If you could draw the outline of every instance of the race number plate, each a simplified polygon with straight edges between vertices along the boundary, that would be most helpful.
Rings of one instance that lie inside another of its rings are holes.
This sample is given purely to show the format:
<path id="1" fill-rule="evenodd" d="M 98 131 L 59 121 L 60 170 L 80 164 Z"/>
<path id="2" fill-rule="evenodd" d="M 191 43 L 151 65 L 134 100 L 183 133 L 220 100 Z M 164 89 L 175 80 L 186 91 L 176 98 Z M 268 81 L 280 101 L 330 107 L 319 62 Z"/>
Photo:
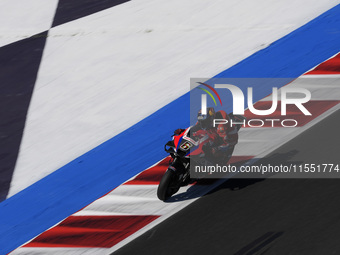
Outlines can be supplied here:
<path id="1" fill-rule="evenodd" d="M 181 145 L 180 146 L 181 149 L 185 151 L 186 151 L 192 147 L 193 145 L 189 142 L 187 141 L 185 142 Z"/>

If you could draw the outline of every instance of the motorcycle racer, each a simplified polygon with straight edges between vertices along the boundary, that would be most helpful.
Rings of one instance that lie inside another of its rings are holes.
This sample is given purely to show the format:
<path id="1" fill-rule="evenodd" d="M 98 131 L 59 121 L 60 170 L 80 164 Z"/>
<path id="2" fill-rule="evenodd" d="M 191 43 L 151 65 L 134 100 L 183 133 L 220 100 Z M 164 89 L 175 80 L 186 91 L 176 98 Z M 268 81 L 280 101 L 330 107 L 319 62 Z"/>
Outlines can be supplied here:
<path id="1" fill-rule="evenodd" d="M 225 111 L 221 110 L 216 113 L 213 107 L 208 107 L 206 113 L 207 111 L 207 115 L 203 115 L 200 110 L 197 116 L 197 122 L 191 129 L 193 135 L 198 137 L 203 136 L 207 134 L 209 135 L 210 142 L 203 147 L 206 159 L 211 162 L 225 165 L 229 160 L 234 150 L 234 148 L 238 141 L 238 130 L 235 125 L 233 126 L 230 125 L 230 119 L 228 115 Z M 213 120 L 216 119 L 222 119 L 227 120 L 225 124 L 219 124 L 214 127 Z M 174 134 L 180 134 L 185 130 L 183 129 L 176 129 Z"/>
<path id="2" fill-rule="evenodd" d="M 238 139 L 238 130 L 241 128 L 240 121 L 246 119 L 242 116 L 229 114 L 229 116 L 223 111 L 215 112 L 214 108 L 207 108 L 207 114 L 204 115 L 199 112 L 197 117 L 198 121 L 195 125 L 184 129 L 179 129 L 175 130 L 171 140 L 164 145 L 164 150 L 171 155 L 168 168 L 162 177 L 158 186 L 157 192 L 157 196 L 160 200 L 165 201 L 177 192 L 181 186 L 185 186 L 192 180 L 204 178 L 212 172 L 203 171 L 202 173 L 193 173 L 190 169 L 196 169 L 197 166 L 212 166 L 212 164 L 226 165 L 230 158 Z M 223 124 L 214 125 L 214 118 L 219 119 L 219 124 L 223 118 Z M 236 126 L 229 125 L 229 120 L 235 122 Z"/>

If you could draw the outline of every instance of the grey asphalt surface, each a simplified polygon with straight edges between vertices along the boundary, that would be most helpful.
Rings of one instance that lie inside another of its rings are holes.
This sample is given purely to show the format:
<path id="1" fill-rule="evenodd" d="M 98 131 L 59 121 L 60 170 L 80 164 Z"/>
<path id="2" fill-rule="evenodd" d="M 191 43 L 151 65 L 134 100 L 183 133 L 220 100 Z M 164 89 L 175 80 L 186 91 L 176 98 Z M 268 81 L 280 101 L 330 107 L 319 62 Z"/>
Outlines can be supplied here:
<path id="1" fill-rule="evenodd" d="M 334 254 L 340 254 L 340 178 L 338 179 L 235 179 L 229 180 L 211 192 L 112 254 L 118 255 L 129 254 L 198 254 L 267 255 L 276 254 L 280 255 L 299 254 L 317 255 Z M 325 119 L 262 159 L 261 163 L 277 164 L 282 163 L 340 163 L 340 109 Z"/>
<path id="2" fill-rule="evenodd" d="M 44 31 L 36 35 L 0 47 L 0 65 L 1 69 L 0 76 L 0 202 L 6 199 L 8 194 L 17 159 L 26 121 L 26 117 L 30 103 L 46 42 L 48 31 Z M 66 0 L 59 0 L 55 15 L 53 20 L 52 27 L 60 25 L 92 14 L 112 7 L 130 1 L 128 0 L 74 0 L 70 1 Z"/>

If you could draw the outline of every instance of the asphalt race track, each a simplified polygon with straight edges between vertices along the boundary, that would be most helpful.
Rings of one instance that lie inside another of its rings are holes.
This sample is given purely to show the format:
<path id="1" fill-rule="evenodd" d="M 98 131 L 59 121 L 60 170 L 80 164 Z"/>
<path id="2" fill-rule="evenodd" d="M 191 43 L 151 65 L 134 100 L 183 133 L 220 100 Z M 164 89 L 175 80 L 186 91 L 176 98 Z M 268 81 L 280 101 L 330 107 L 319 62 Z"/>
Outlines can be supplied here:
<path id="1" fill-rule="evenodd" d="M 256 164 L 339 164 L 340 64 L 340 3 L 334 0 L 314 1 L 257 1 L 217 0 L 212 3 L 202 0 L 188 1 L 72 0 L 5 0 L 0 2 L 0 64 L 3 68 L 0 77 L 0 255 L 84 255 L 133 254 L 339 254 L 338 235 L 337 187 L 340 183 L 340 169 L 336 179 L 283 179 L 284 174 L 260 175 L 258 179 L 242 178 L 227 180 L 201 180 L 180 188 L 177 194 L 164 204 L 157 197 L 157 187 L 169 163 L 169 155 L 162 149 L 175 129 L 188 127 L 201 105 L 202 94 L 197 94 L 197 105 L 193 104 L 194 89 L 187 86 L 191 78 L 210 84 L 205 92 L 210 95 L 209 104 L 229 112 L 243 106 L 230 98 L 246 101 L 232 92 L 220 97 L 213 87 L 225 78 L 247 96 L 249 109 L 244 114 L 248 122 L 240 133 L 240 139 L 231 161 L 238 166 L 257 160 Z M 286 93 L 305 94 L 305 98 L 287 98 Z M 256 114 L 249 106 L 253 104 L 256 111 L 274 111 L 270 114 Z M 302 100 L 310 113 L 302 110 Z M 298 109 L 291 108 L 293 99 Z M 296 123 L 296 128 L 288 128 L 291 123 Z M 266 79 L 274 78 L 275 84 Z"/>
<path id="2" fill-rule="evenodd" d="M 236 255 L 283 254 L 340 254 L 340 214 L 339 209 L 340 179 L 235 179 L 227 181 L 216 189 L 117 251 L 114 255 L 133 254 L 232 254 Z M 261 160 L 262 163 L 332 163 L 339 163 L 340 141 L 338 133 L 340 129 L 340 112 L 339 110 Z"/>

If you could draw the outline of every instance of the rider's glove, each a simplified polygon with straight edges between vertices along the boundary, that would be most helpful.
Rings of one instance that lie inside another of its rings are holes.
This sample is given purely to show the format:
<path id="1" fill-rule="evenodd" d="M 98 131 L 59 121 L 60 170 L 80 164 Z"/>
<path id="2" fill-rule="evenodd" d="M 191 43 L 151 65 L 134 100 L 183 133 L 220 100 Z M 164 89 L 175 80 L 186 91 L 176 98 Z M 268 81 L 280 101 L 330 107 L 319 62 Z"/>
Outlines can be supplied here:
<path id="1" fill-rule="evenodd" d="M 215 149 L 215 153 L 217 151 L 225 152 L 229 150 L 230 146 L 231 145 L 225 145 L 221 146 L 212 148 Z"/>

